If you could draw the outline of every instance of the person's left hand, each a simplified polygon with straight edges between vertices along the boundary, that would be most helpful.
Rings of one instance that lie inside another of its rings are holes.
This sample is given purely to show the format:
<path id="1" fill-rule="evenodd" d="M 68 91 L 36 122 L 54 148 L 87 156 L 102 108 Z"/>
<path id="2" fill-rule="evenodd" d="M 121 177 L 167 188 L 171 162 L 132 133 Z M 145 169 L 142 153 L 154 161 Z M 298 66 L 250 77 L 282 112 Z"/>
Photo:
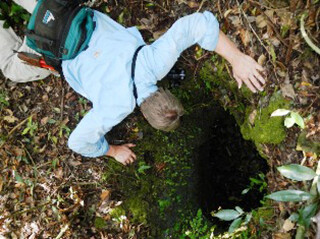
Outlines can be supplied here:
<path id="1" fill-rule="evenodd" d="M 234 57 L 231 63 L 233 70 L 233 76 L 236 80 L 238 84 L 238 86 L 240 89 L 243 83 L 244 82 L 251 91 L 255 93 L 257 92 L 257 90 L 261 91 L 263 90 L 263 86 L 265 82 L 264 78 L 261 76 L 260 72 L 264 72 L 264 68 L 257 63 L 254 59 L 249 56 L 242 53 L 236 57 Z"/>

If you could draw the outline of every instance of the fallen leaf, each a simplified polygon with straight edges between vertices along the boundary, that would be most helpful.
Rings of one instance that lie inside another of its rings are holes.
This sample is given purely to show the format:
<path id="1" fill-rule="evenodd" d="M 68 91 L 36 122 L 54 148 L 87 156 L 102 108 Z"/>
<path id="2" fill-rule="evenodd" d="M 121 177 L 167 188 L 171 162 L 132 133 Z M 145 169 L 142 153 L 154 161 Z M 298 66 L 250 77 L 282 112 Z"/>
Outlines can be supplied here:
<path id="1" fill-rule="evenodd" d="M 256 23 L 258 28 L 263 28 L 267 26 L 267 22 L 264 16 L 262 15 L 260 15 L 256 17 Z"/>
<path id="2" fill-rule="evenodd" d="M 187 5 L 191 8 L 198 8 L 199 7 L 199 3 L 198 3 L 194 1 L 187 1 Z"/>
<path id="3" fill-rule="evenodd" d="M 243 27 L 240 31 L 240 36 L 242 43 L 243 41 L 244 46 L 247 46 L 250 41 L 251 37 L 251 35 L 249 31 L 248 30 L 244 30 Z"/>
<path id="4" fill-rule="evenodd" d="M 229 10 L 225 11 L 224 16 L 224 18 L 227 18 L 229 14 L 234 10 L 232 9 L 227 9 Z"/>
<path id="5" fill-rule="evenodd" d="M 110 190 L 103 190 L 100 196 L 101 201 L 104 201 L 109 199 L 111 193 Z"/>
<path id="6" fill-rule="evenodd" d="M 62 167 L 59 167 L 58 169 L 54 171 L 54 174 L 56 178 L 61 179 L 63 178 L 63 171 Z"/>
<path id="7" fill-rule="evenodd" d="M 3 119 L 9 123 L 14 123 L 15 121 L 19 121 L 17 120 L 19 119 L 14 116 L 5 116 Z"/>
<path id="8" fill-rule="evenodd" d="M 261 64 L 259 65 L 263 66 L 267 58 L 266 57 L 263 53 L 261 56 L 260 54 L 260 57 L 258 59 L 258 64 Z"/>
<path id="9" fill-rule="evenodd" d="M 286 79 L 283 84 L 280 85 L 280 87 L 283 97 L 288 97 L 292 99 L 295 99 L 296 95 L 293 87 L 289 80 L 289 76 L 287 73 L 286 78 Z"/>
<path id="10" fill-rule="evenodd" d="M 241 21 L 239 16 L 229 16 L 229 18 L 234 26 L 237 28 L 241 28 Z"/>
<path id="11" fill-rule="evenodd" d="M 82 164 L 80 161 L 74 160 L 71 158 L 68 159 L 68 164 L 74 167 L 76 167 Z"/>
<path id="12" fill-rule="evenodd" d="M 289 234 L 291 233 L 283 233 L 279 232 L 272 235 L 274 236 L 271 238 L 276 239 L 292 239 L 291 235 Z"/>
<path id="13" fill-rule="evenodd" d="M 285 221 L 282 228 L 283 228 L 285 232 L 289 232 L 290 231 L 294 228 L 295 224 L 290 220 L 289 219 L 285 220 Z"/>
<path id="14" fill-rule="evenodd" d="M 48 122 L 49 118 L 47 115 L 46 117 L 42 118 L 40 122 L 41 122 L 41 125 L 44 125 Z"/>

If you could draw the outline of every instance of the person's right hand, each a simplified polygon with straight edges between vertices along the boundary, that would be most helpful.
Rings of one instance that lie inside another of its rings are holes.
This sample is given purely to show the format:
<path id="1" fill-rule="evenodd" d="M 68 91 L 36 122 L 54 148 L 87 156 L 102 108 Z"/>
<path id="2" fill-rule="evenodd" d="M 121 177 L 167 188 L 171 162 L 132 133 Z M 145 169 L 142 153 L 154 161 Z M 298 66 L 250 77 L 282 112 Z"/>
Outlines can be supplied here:
<path id="1" fill-rule="evenodd" d="M 136 156 L 130 148 L 135 147 L 135 145 L 130 143 L 126 144 L 120 145 L 110 145 L 110 147 L 106 155 L 114 158 L 119 162 L 124 165 L 130 164 L 134 162 L 136 160 Z"/>
<path id="2" fill-rule="evenodd" d="M 238 84 L 239 88 L 241 88 L 243 81 L 251 91 L 255 93 L 257 92 L 257 90 L 261 91 L 263 90 L 263 86 L 265 83 L 265 81 L 261 74 L 264 70 L 264 68 L 257 63 L 254 59 L 249 56 L 240 52 L 231 60 L 231 64 L 233 69 L 233 75 L 236 80 Z"/>

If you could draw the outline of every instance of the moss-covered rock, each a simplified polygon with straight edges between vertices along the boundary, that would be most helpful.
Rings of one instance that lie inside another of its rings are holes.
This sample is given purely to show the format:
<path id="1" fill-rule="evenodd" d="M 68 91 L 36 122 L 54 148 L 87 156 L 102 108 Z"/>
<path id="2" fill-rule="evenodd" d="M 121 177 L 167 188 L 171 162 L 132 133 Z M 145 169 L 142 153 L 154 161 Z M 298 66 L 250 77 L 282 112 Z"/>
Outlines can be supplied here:
<path id="1" fill-rule="evenodd" d="M 256 144 L 259 143 L 265 143 L 278 144 L 282 142 L 286 136 L 286 133 L 282 117 L 270 117 L 271 113 L 276 110 L 280 108 L 288 108 L 289 102 L 282 97 L 280 93 L 275 93 L 271 98 L 269 102 L 268 106 L 258 109 L 256 114 L 252 120 L 252 116 L 253 108 L 248 106 L 246 110 L 245 120 L 241 127 L 241 132 L 245 140 L 253 140 Z"/>

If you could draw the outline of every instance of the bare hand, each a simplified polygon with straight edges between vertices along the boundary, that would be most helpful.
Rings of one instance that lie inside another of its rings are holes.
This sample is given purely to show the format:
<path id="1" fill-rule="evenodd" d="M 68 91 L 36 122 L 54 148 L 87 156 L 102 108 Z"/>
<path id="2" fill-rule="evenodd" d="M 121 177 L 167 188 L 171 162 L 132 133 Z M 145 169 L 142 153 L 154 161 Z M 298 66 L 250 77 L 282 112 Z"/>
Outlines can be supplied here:
<path id="1" fill-rule="evenodd" d="M 238 56 L 233 58 L 231 62 L 231 63 L 233 70 L 233 75 L 236 80 L 238 84 L 238 86 L 240 89 L 243 83 L 244 82 L 249 89 L 256 94 L 257 90 L 261 91 L 263 90 L 263 84 L 264 86 L 265 82 L 264 78 L 261 76 L 260 72 L 264 72 L 264 68 L 257 63 L 254 59 L 249 56 L 242 53 L 241 52 Z"/>
<path id="2" fill-rule="evenodd" d="M 134 162 L 136 160 L 136 156 L 130 148 L 135 147 L 135 145 L 130 143 L 129 144 L 119 145 L 110 145 L 109 151 L 107 152 L 107 156 L 110 156 L 116 159 L 116 160 L 124 165 L 130 164 Z"/>

